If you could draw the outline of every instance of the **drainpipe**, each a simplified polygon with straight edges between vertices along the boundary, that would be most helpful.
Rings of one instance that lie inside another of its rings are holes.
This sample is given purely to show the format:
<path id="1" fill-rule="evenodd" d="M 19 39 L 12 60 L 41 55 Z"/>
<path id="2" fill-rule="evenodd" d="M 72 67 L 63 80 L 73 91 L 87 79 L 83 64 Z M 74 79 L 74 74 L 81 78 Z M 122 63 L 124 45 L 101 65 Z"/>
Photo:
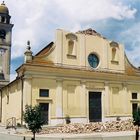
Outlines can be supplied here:
<path id="1" fill-rule="evenodd" d="M 23 125 L 23 89 L 24 85 L 23 76 L 21 78 L 21 125 Z"/>
<path id="2" fill-rule="evenodd" d="M 1 102 L 1 106 L 0 113 L 0 123 L 2 120 L 2 90 L 0 89 Z"/>

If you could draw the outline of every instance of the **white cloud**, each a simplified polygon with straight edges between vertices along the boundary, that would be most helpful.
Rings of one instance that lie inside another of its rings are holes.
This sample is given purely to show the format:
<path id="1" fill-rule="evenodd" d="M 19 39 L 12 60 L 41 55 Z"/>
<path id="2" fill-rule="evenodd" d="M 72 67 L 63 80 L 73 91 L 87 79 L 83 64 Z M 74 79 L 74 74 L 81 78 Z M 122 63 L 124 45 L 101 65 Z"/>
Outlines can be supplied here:
<path id="1" fill-rule="evenodd" d="M 44 35 L 44 28 L 46 28 L 42 26 L 42 21 L 44 17 L 45 13 L 45 8 L 47 7 L 48 1 L 44 1 L 34 0 L 34 2 L 31 0 L 27 0 L 25 1 L 21 0 L 15 1 L 17 0 L 12 0 L 7 2 L 7 5 L 9 5 L 10 14 L 12 17 L 12 23 L 14 24 L 13 33 L 12 54 L 12 58 L 16 58 L 23 55 L 26 48 L 26 43 L 28 39 L 29 41 L 30 39 L 32 46 L 36 46 L 32 49 L 35 50 L 39 47 L 37 46 L 39 43 L 39 39 L 41 35 Z"/>
<path id="2" fill-rule="evenodd" d="M 130 28 L 129 28 L 125 31 L 120 34 L 120 36 L 126 45 L 127 43 L 128 45 L 129 46 L 125 46 L 127 55 L 132 64 L 134 64 L 136 66 L 140 66 L 140 59 L 138 51 L 139 53 L 140 51 L 140 30 L 137 28 L 140 27 L 140 22 L 135 24 Z"/>
<path id="3" fill-rule="evenodd" d="M 98 20 L 112 18 L 120 20 L 126 18 L 133 18 L 136 12 L 136 9 L 132 9 L 130 6 L 124 5 L 120 3 L 116 3 L 115 0 L 96 0 L 98 1 L 90 0 L 55 0 L 33 0 L 35 1 L 29 0 L 8 0 L 10 1 L 6 1 L 7 7 L 8 5 L 10 12 L 11 17 L 12 15 L 12 21 L 14 25 L 13 32 L 12 58 L 12 59 L 17 57 L 22 56 L 26 48 L 26 44 L 27 40 L 30 40 L 32 45 L 32 49 L 34 52 L 42 48 L 41 44 L 46 45 L 45 42 L 48 42 L 49 39 L 52 39 L 52 35 L 54 35 L 54 32 L 56 28 L 62 28 L 68 30 L 75 31 L 80 29 L 83 28 L 82 24 L 84 23 L 84 28 L 86 27 L 90 27 L 93 23 L 93 22 Z M 122 0 L 117 0 L 120 1 Z"/>
<path id="4" fill-rule="evenodd" d="M 92 0 L 78 0 L 74 1 L 70 0 L 67 0 L 67 2 L 64 0 L 56 0 L 56 4 L 57 3 L 59 8 L 65 12 L 66 16 L 70 17 L 73 20 L 80 22 L 89 22 L 97 20 L 105 19 L 110 18 L 120 19 L 129 18 L 133 18 L 135 13 L 136 13 L 136 9 L 131 9 L 131 7 L 129 6 L 124 5 L 119 2 L 117 3 L 112 0 L 100 0 L 96 1 Z"/>
<path id="5" fill-rule="evenodd" d="M 131 64 L 136 67 L 140 67 L 140 59 L 138 51 L 139 52 L 140 52 L 140 48 L 136 48 L 138 49 L 134 49 L 130 51 L 126 50 L 126 54 Z"/>

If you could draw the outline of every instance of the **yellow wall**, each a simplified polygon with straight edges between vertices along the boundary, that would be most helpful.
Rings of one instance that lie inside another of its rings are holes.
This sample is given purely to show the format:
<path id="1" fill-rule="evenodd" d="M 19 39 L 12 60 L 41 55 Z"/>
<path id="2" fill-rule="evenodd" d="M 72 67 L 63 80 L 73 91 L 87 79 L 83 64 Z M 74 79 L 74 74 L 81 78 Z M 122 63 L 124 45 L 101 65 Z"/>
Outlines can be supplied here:
<path id="1" fill-rule="evenodd" d="M 9 86 L 5 88 L 2 92 L 2 122 L 5 123 L 6 123 L 6 120 L 12 117 L 16 117 L 16 121 L 20 123 L 21 123 L 21 83 L 22 82 L 18 81 Z M 8 99 L 8 94 L 9 96 L 9 102 Z"/>
<path id="2" fill-rule="evenodd" d="M 77 117 L 81 116 L 82 117 L 86 117 L 86 102 L 85 104 L 86 97 L 86 93 L 82 91 L 81 83 L 78 81 L 64 81 L 63 84 L 63 102 L 64 106 L 63 104 L 64 117 L 68 115 L 68 116 L 73 117 Z"/>
<path id="3" fill-rule="evenodd" d="M 51 112 L 50 116 L 53 117 L 55 116 L 55 109 L 56 107 L 55 100 L 56 84 L 56 80 L 53 80 L 45 78 L 33 78 L 32 81 L 32 105 L 35 105 L 39 103 L 46 102 L 51 104 L 51 110 L 50 114 Z M 39 97 L 39 89 L 49 89 L 49 98 L 45 97 Z M 49 99 L 51 100 L 48 100 Z"/>

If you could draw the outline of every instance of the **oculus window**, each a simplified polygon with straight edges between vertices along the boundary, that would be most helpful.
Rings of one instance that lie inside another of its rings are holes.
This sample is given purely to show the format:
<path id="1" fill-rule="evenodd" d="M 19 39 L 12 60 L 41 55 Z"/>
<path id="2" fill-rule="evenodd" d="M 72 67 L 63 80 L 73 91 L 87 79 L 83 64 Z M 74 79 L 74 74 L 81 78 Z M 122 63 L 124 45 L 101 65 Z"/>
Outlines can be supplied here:
<path id="1" fill-rule="evenodd" d="M 89 65 L 93 68 L 97 68 L 97 67 L 99 64 L 99 57 L 98 59 L 97 55 L 93 54 L 89 54 L 88 59 Z"/>
<path id="2" fill-rule="evenodd" d="M 49 89 L 40 89 L 39 93 L 39 97 L 49 97 Z"/>

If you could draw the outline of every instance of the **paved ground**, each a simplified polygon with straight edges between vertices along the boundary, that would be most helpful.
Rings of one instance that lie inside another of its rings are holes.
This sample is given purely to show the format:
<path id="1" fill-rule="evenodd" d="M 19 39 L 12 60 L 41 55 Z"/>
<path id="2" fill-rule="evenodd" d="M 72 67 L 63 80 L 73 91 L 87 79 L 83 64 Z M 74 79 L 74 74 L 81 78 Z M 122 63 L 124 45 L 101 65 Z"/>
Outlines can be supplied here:
<path id="1" fill-rule="evenodd" d="M 70 136 L 64 136 L 64 137 L 60 135 L 48 136 L 43 135 L 43 136 L 36 137 L 36 140 L 135 140 L 135 139 L 134 135 L 123 135 L 125 136 L 120 135 L 116 136 L 117 135 L 113 136 L 99 135 L 86 135 L 82 134 L 84 135 Z M 24 138 L 23 136 L 12 135 L 6 134 L 0 134 L 0 140 L 26 140 L 31 140 L 31 137 L 27 137 L 26 135 L 25 139 Z"/>
<path id="2" fill-rule="evenodd" d="M 122 132 L 104 132 L 100 133 L 84 134 L 49 134 L 37 135 L 36 140 L 135 140 L 135 132 L 133 131 L 126 131 Z M 31 135 L 27 135 L 19 134 L 18 135 L 14 133 L 20 132 L 19 133 L 24 131 L 24 129 L 16 129 L 18 130 L 10 129 L 5 129 L 5 127 L 0 127 L 0 140 L 25 140 L 31 140 Z M 25 139 L 24 139 L 24 135 L 25 137 Z"/>

